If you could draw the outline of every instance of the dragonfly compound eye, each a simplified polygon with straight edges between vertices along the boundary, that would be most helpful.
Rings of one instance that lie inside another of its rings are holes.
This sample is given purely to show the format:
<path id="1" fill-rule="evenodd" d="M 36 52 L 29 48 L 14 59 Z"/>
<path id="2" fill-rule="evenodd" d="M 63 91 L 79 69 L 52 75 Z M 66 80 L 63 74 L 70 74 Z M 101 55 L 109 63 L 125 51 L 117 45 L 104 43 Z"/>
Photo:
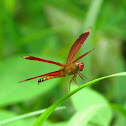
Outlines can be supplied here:
<path id="1" fill-rule="evenodd" d="M 81 61 L 79 64 L 79 70 L 82 71 L 84 67 L 84 65 Z"/>

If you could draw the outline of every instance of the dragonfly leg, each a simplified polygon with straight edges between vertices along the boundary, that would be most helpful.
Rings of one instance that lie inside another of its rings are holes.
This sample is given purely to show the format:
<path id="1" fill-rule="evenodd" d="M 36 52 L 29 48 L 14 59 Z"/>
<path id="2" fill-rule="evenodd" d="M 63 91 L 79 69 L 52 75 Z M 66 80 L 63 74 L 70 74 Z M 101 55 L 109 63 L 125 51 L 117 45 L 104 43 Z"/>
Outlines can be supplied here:
<path id="1" fill-rule="evenodd" d="M 71 80 L 69 83 L 69 93 L 70 91 L 70 85 L 73 79 L 73 76 Z"/>
<path id="2" fill-rule="evenodd" d="M 76 77 L 74 77 L 74 81 L 80 88 L 80 85 L 76 82 L 76 78 L 77 74 L 73 75 Z"/>
<path id="3" fill-rule="evenodd" d="M 75 79 L 77 75 L 78 74 L 74 74 L 74 75 L 71 80 L 69 84 L 69 93 L 70 91 L 70 85 L 73 79 L 74 83 L 75 82 L 74 78 Z M 78 85 L 77 82 L 76 84 Z"/>
<path id="4" fill-rule="evenodd" d="M 78 71 L 78 75 L 86 82 L 87 82 L 82 76 Z"/>
<path id="5" fill-rule="evenodd" d="M 88 80 L 88 79 L 85 75 L 81 74 L 83 73 L 77 72 L 84 77 Z"/>

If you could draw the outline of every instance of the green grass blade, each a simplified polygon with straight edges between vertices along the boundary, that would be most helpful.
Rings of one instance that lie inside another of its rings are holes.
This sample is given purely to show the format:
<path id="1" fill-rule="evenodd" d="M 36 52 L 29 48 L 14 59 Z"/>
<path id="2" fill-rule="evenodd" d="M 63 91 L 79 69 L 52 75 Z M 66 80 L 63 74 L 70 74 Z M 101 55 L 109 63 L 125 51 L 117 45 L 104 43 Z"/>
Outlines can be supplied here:
<path id="1" fill-rule="evenodd" d="M 44 122 L 54 110 L 68 98 L 73 95 L 73 94 L 77 92 L 83 88 L 94 83 L 104 79 L 106 78 L 120 76 L 126 76 L 126 72 L 121 72 L 123 73 L 118 73 L 106 76 L 93 80 L 85 84 L 84 84 L 78 88 L 72 91 L 66 95 L 61 98 L 49 107 L 38 119 L 35 123 L 34 126 L 41 126 Z"/>
<path id="2" fill-rule="evenodd" d="M 41 114 L 47 110 L 45 109 L 41 110 L 40 110 L 32 112 L 25 114 L 15 117 L 8 119 L 0 121 L 0 125 L 6 124 L 11 122 L 19 120 L 33 116 L 40 114 Z M 67 108 L 63 106 L 61 107 L 59 107 L 55 110 L 61 110 Z"/>

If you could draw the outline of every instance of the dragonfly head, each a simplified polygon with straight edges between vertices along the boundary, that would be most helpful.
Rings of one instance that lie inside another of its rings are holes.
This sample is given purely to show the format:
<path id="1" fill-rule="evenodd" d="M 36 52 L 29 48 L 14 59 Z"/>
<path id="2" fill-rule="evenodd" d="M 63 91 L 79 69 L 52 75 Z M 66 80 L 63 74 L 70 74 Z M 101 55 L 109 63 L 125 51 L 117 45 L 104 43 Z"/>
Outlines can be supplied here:
<path id="1" fill-rule="evenodd" d="M 77 67 L 79 70 L 80 71 L 82 71 L 84 67 L 84 66 L 83 62 L 79 61 L 80 62 L 75 63 Z"/>

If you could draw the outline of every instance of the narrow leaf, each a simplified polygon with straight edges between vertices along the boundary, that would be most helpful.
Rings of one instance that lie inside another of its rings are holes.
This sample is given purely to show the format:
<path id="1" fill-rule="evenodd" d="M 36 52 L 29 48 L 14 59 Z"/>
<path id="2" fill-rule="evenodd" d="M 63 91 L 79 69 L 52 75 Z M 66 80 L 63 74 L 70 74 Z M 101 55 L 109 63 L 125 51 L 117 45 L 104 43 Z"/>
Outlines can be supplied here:
<path id="1" fill-rule="evenodd" d="M 120 76 L 126 76 L 126 72 L 121 72 L 123 73 L 118 73 L 106 76 L 99 78 L 96 79 L 89 82 L 85 84 L 84 84 L 78 88 L 72 91 L 66 95 L 61 98 L 49 107 L 38 119 L 33 126 L 42 126 L 42 125 L 52 112 L 61 104 L 68 98 L 73 95 L 73 94 L 77 92 L 83 88 L 94 83 L 104 79 L 106 78 Z"/>

